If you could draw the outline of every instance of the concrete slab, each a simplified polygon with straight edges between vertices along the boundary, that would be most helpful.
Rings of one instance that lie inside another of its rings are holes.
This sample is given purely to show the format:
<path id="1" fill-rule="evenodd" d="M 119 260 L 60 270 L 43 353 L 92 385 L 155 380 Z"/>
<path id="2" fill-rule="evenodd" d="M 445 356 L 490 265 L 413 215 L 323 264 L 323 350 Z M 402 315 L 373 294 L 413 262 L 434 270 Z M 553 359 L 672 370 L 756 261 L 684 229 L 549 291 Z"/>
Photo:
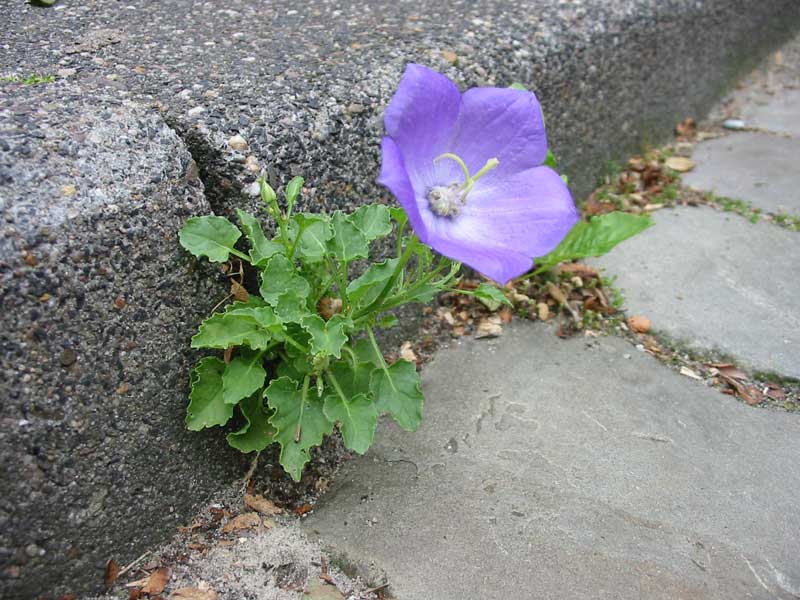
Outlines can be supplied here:
<path id="1" fill-rule="evenodd" d="M 795 138 L 765 133 L 744 132 L 729 135 L 699 144 L 692 155 L 698 166 L 683 178 L 685 184 L 699 189 L 711 191 L 722 196 L 750 201 L 756 207 L 772 212 L 800 215 L 800 187 L 797 182 L 800 175 L 800 136 Z M 772 117 L 777 120 L 782 117 L 772 112 Z"/>
<path id="2" fill-rule="evenodd" d="M 386 570 L 394 597 L 411 600 L 572 598 L 665 599 L 795 598 L 800 592 L 800 538 L 800 508 L 797 503 L 800 468 L 796 455 L 800 416 L 748 407 L 667 369 L 618 338 L 560 340 L 544 325 L 516 322 L 496 344 L 467 340 L 439 353 L 423 374 L 427 413 L 420 430 L 412 435 L 384 422 L 371 452 L 348 465 L 305 527 L 353 558 Z"/>
<path id="3" fill-rule="evenodd" d="M 610 254 L 592 263 L 606 269 L 606 273 L 617 277 L 615 285 L 623 291 L 626 309 L 632 314 L 643 314 L 652 319 L 654 328 L 701 350 L 719 350 L 733 356 L 744 365 L 793 377 L 800 377 L 800 280 L 797 276 L 797 266 L 800 259 L 800 235 L 768 223 L 753 224 L 737 214 L 720 212 L 708 208 L 686 208 L 660 211 L 654 215 L 656 226 L 617 247 Z"/>
<path id="4" fill-rule="evenodd" d="M 800 89 L 788 90 L 783 90 L 779 93 L 767 94 L 756 100 L 745 105 L 742 110 L 742 117 L 749 126 L 772 132 L 777 132 L 790 135 L 794 137 L 800 137 Z M 800 76 L 797 76 L 796 85 L 800 86 Z"/>

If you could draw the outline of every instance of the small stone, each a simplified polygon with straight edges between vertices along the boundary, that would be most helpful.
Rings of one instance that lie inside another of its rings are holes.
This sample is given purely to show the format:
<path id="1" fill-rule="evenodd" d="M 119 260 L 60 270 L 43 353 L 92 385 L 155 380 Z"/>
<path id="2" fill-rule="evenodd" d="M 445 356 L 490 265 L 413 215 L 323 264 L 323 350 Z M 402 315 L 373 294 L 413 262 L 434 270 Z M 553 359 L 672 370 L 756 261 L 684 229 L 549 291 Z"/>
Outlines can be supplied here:
<path id="1" fill-rule="evenodd" d="M 36 258 L 30 252 L 26 252 L 23 257 L 24 262 L 29 266 L 34 267 L 32 266 L 36 266 L 38 262 Z"/>
<path id="2" fill-rule="evenodd" d="M 536 304 L 538 318 L 543 321 L 546 321 L 550 316 L 548 304 L 541 302 Z"/>
<path id="3" fill-rule="evenodd" d="M 362 113 L 365 109 L 363 105 L 355 103 L 349 105 L 346 109 L 347 113 L 352 114 L 358 114 Z"/>
<path id="4" fill-rule="evenodd" d="M 651 320 L 643 316 L 636 315 L 630 317 L 627 321 L 628 326 L 633 332 L 638 333 L 646 333 L 650 331 L 651 327 Z"/>
<path id="5" fill-rule="evenodd" d="M 237 134 L 229 138 L 228 143 L 230 148 L 236 151 L 244 151 L 248 149 L 248 143 L 241 135 Z"/>
<path id="6" fill-rule="evenodd" d="M 124 297 L 123 296 L 120 296 L 116 297 L 113 303 L 115 308 L 120 309 L 124 308 L 126 305 L 126 301 Z"/>
<path id="7" fill-rule="evenodd" d="M 256 156 L 251 155 L 246 158 L 245 163 L 245 168 L 252 172 L 256 173 L 260 172 L 261 168 L 259 164 Z"/>
<path id="8" fill-rule="evenodd" d="M 140 65 L 133 68 L 133 71 L 138 74 L 144 74 L 146 73 L 146 69 L 144 66 Z"/>
<path id="9" fill-rule="evenodd" d="M 192 108 L 187 111 L 187 115 L 190 117 L 196 117 L 203 113 L 205 110 L 205 108 L 201 106 L 197 106 L 197 107 Z"/>
<path id="10" fill-rule="evenodd" d="M 456 53 L 452 51 L 448 50 L 442 50 L 441 54 L 444 59 L 449 63 L 453 65 L 456 65 L 458 61 L 458 57 Z"/>
<path id="11" fill-rule="evenodd" d="M 57 73 L 58 77 L 63 78 L 67 78 L 73 76 L 78 72 L 75 68 L 62 68 L 57 71 Z"/>
<path id="12" fill-rule="evenodd" d="M 68 349 L 63 350 L 59 358 L 59 361 L 62 366 L 66 367 L 70 366 L 76 362 L 77 356 L 74 350 L 68 348 Z"/>
<path id="13" fill-rule="evenodd" d="M 694 144 L 687 142 L 680 142 L 675 145 L 675 151 L 678 156 L 686 157 L 690 157 L 694 148 Z"/>
<path id="14" fill-rule="evenodd" d="M 28 556 L 32 558 L 42 555 L 45 552 L 35 544 L 31 543 L 25 547 L 25 551 Z"/>
<path id="15" fill-rule="evenodd" d="M 728 119 L 724 121 L 722 125 L 724 129 L 735 130 L 742 130 L 746 128 L 746 123 L 742 119 L 732 118 L 733 119 Z"/>
<path id="16" fill-rule="evenodd" d="M 77 191 L 76 186 L 75 186 L 71 184 L 66 184 L 61 187 L 62 194 L 66 196 L 70 196 L 75 195 Z"/>

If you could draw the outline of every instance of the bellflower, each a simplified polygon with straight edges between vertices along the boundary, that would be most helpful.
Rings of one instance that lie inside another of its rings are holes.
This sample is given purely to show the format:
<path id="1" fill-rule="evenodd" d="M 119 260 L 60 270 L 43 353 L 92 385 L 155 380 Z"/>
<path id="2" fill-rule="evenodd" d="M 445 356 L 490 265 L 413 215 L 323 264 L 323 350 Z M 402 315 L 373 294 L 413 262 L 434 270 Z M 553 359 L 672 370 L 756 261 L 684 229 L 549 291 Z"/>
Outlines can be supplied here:
<path id="1" fill-rule="evenodd" d="M 461 94 L 456 85 L 446 77 L 421 65 L 409 64 L 385 114 L 386 137 L 382 140 L 382 166 L 378 182 L 388 188 L 402 205 L 419 239 L 443 255 L 466 264 L 501 284 L 530 270 L 534 257 L 543 256 L 556 247 L 579 218 L 569 190 L 557 173 L 543 164 L 547 153 L 547 142 L 541 109 L 534 93 L 508 88 L 473 88 Z"/>

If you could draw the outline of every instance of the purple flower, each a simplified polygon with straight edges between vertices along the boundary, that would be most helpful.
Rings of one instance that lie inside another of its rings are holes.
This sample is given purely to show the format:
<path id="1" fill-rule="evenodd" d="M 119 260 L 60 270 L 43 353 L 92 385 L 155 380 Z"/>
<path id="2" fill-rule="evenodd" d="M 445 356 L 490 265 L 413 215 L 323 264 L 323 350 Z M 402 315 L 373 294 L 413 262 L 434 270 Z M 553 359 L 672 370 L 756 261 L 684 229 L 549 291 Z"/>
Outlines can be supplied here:
<path id="1" fill-rule="evenodd" d="M 534 93 L 507 88 L 473 88 L 461 94 L 455 84 L 446 77 L 421 65 L 409 64 L 385 114 L 386 137 L 382 140 L 382 166 L 378 182 L 387 187 L 403 206 L 418 237 L 443 255 L 466 264 L 501 284 L 530 270 L 536 257 L 545 255 L 555 247 L 578 220 L 578 214 L 569 191 L 558 174 L 542 164 L 546 158 L 547 144 L 541 109 Z"/>

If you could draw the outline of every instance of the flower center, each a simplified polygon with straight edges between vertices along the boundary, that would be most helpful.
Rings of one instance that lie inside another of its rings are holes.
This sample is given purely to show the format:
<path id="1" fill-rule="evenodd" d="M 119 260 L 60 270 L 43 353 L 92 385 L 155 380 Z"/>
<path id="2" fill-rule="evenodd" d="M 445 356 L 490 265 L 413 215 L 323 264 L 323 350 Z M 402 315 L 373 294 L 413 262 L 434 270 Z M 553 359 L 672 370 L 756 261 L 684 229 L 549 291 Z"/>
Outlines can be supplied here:
<path id="1" fill-rule="evenodd" d="M 434 186 L 428 191 L 427 198 L 431 211 L 440 216 L 449 217 L 458 215 L 465 204 L 469 193 L 478 179 L 499 165 L 498 158 L 490 158 L 483 167 L 472 176 L 464 162 L 459 156 L 452 153 L 445 153 L 435 158 L 434 163 L 445 158 L 453 160 L 460 166 L 464 174 L 464 183 L 455 182 L 445 185 Z"/>

